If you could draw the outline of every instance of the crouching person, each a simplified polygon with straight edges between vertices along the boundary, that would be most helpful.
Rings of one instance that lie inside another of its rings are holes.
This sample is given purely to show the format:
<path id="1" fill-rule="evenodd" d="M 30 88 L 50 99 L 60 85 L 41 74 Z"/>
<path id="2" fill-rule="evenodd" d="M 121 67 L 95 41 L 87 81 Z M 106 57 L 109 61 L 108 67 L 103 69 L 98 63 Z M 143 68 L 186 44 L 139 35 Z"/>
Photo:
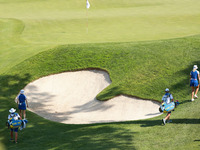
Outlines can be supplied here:
<path id="1" fill-rule="evenodd" d="M 8 124 L 10 128 L 10 134 L 11 138 L 10 141 L 13 141 L 13 130 L 15 133 L 15 143 L 17 143 L 18 133 L 18 129 L 21 124 L 21 118 L 19 114 L 17 112 L 16 114 L 16 109 L 12 108 L 9 110 L 10 114 L 8 116 Z"/>

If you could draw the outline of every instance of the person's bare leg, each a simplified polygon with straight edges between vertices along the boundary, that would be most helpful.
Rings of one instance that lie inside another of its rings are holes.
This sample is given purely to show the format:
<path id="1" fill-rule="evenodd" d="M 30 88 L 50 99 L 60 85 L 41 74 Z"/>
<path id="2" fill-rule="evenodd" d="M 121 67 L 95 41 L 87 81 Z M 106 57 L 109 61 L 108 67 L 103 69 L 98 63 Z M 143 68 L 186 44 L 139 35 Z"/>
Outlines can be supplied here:
<path id="1" fill-rule="evenodd" d="M 171 113 L 167 114 L 167 116 L 165 118 L 166 122 L 168 119 L 168 122 L 171 115 Z"/>
<path id="2" fill-rule="evenodd" d="M 12 141 L 13 137 L 13 131 L 10 131 L 11 139 Z"/>
<path id="3" fill-rule="evenodd" d="M 26 110 L 23 110 L 24 120 L 26 117 Z"/>
<path id="4" fill-rule="evenodd" d="M 193 100 L 195 88 L 192 86 L 192 98 Z"/>
<path id="5" fill-rule="evenodd" d="M 22 119 L 22 110 L 20 108 L 19 112 L 20 110 L 20 115 Z"/>
<path id="6" fill-rule="evenodd" d="M 199 85 L 196 89 L 195 95 L 197 95 L 199 89 Z"/>
<path id="7" fill-rule="evenodd" d="M 15 132 L 15 143 L 17 143 L 18 133 L 19 132 Z"/>

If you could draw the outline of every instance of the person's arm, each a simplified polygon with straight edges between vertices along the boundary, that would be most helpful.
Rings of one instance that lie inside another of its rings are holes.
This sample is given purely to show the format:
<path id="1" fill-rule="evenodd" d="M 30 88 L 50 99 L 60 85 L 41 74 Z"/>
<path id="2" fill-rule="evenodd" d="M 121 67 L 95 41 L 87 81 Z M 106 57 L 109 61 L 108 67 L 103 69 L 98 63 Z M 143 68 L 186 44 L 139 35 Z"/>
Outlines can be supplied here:
<path id="1" fill-rule="evenodd" d="M 27 98 L 25 101 L 26 101 L 27 109 L 29 107 L 28 104 Z"/>
<path id="2" fill-rule="evenodd" d="M 17 107 L 18 109 L 19 101 L 19 97 L 18 95 L 16 99 L 17 101 Z"/>
<path id="3" fill-rule="evenodd" d="M 190 85 L 190 81 L 192 76 L 192 70 L 190 73 L 190 78 L 189 83 Z"/>
<path id="4" fill-rule="evenodd" d="M 21 120 L 22 120 L 21 116 L 17 113 L 18 118 Z"/>
<path id="5" fill-rule="evenodd" d="M 164 102 L 164 95 L 162 98 L 162 103 L 161 104 L 165 103 Z"/>
<path id="6" fill-rule="evenodd" d="M 24 94 L 25 98 L 25 102 L 28 109 L 28 103 L 27 98 Z"/>
<path id="7" fill-rule="evenodd" d="M 174 101 L 172 94 L 170 94 L 170 98 L 173 103 Z"/>

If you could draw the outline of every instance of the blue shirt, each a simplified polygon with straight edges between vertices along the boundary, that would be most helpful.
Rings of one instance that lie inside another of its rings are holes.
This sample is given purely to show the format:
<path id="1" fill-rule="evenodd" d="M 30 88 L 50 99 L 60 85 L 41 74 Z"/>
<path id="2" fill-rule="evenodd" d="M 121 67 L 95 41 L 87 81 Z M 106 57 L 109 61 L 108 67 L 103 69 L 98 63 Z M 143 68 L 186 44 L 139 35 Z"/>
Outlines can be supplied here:
<path id="1" fill-rule="evenodd" d="M 20 103 L 24 103 L 26 99 L 26 96 L 24 94 L 20 94 L 18 97 Z"/>
<path id="2" fill-rule="evenodd" d="M 197 81 L 198 77 L 199 71 L 195 70 L 194 72 L 192 71 L 190 72 L 191 78 L 191 79 L 195 80 L 196 79 Z"/>
<path id="3" fill-rule="evenodd" d="M 168 104 L 169 103 L 170 103 L 173 98 L 172 94 L 168 93 L 167 93 L 162 97 L 162 101 L 163 101 Z"/>

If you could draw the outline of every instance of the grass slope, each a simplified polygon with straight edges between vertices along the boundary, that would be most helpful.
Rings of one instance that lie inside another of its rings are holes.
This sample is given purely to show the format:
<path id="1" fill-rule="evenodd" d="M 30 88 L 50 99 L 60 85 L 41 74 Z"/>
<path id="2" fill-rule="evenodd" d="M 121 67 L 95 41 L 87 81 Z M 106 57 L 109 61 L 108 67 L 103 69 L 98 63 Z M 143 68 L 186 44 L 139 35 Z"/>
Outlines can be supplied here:
<path id="1" fill-rule="evenodd" d="M 84 0 L 4 0 L 0 0 L 0 54 L 0 74 L 16 64 L 38 53 L 62 44 L 96 43 L 113 42 L 127 42 L 138 41 L 155 40 L 181 37 L 190 35 L 199 34 L 200 18 L 200 8 L 199 10 L 200 0 L 155 0 L 151 1 L 147 0 L 143 0 L 139 1 L 135 0 L 90 0 L 91 7 L 88 12 L 88 35 L 86 31 L 87 22 L 86 5 Z"/>
<path id="2" fill-rule="evenodd" d="M 200 65 L 198 55 L 200 51 L 200 36 L 194 36 L 185 38 L 152 42 L 122 43 L 93 44 L 65 45 L 59 47 L 39 54 L 14 67 L 10 70 L 0 76 L 0 81 L 1 85 L 0 92 L 2 93 L 0 98 L 1 110 L 0 121 L 4 122 L 8 113 L 8 109 L 17 105 L 12 101 L 20 89 L 24 87 L 27 83 L 40 77 L 50 74 L 87 68 L 100 68 L 108 71 L 112 80 L 112 84 L 99 94 L 98 98 L 102 100 L 107 99 L 119 94 L 127 94 L 145 98 L 152 98 L 160 101 L 166 87 L 170 88 L 175 98 L 180 100 L 181 104 L 172 115 L 173 123 L 162 126 L 161 121 L 164 115 L 150 119 L 145 120 L 115 123 L 87 125 L 67 125 L 49 121 L 42 118 L 30 112 L 28 114 L 29 124 L 27 128 L 19 133 L 19 145 L 9 144 L 9 132 L 3 124 L 0 131 L 2 146 L 10 149 L 14 149 L 18 148 L 23 149 L 57 149 L 199 149 L 199 119 L 200 107 L 198 100 L 193 103 L 189 101 L 190 97 L 189 78 L 189 73 L 193 64 Z"/>
<path id="3" fill-rule="evenodd" d="M 25 70 L 20 75 L 27 74 L 31 75 L 31 80 L 35 80 L 39 77 L 59 72 L 68 71 L 91 68 L 98 68 L 107 70 L 109 73 L 113 83 L 97 96 L 101 100 L 111 99 L 114 96 L 121 94 L 130 94 L 139 97 L 160 100 L 160 95 L 167 86 L 175 93 L 177 99 L 185 99 L 189 94 L 190 89 L 189 84 L 189 74 L 194 64 L 199 64 L 198 54 L 200 54 L 199 47 L 200 47 L 199 40 L 200 40 L 199 36 L 194 36 L 192 37 L 178 39 L 149 42 L 125 43 L 90 44 L 70 45 L 64 45 L 43 53 L 27 60 L 21 64 L 17 65 L 13 70 L 17 70 L 17 72 L 11 71 L 11 74 L 18 74 L 18 70 Z"/>

